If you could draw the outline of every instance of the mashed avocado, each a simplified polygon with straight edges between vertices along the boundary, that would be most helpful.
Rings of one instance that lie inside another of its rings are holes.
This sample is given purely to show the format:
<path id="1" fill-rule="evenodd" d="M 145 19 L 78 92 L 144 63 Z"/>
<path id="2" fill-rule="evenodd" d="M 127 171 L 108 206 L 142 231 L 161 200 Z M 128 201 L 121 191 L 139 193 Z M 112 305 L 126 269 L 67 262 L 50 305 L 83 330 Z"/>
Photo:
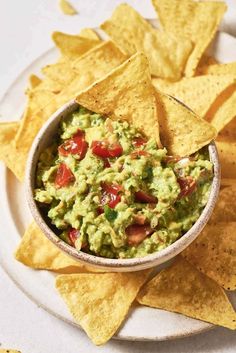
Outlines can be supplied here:
<path id="1" fill-rule="evenodd" d="M 111 258 L 126 258 L 141 257 L 160 250 L 171 244 L 188 231 L 200 215 L 207 201 L 213 176 L 212 167 L 207 150 L 202 149 L 189 157 L 168 156 L 166 149 L 158 149 L 154 139 L 148 139 L 126 121 L 113 121 L 81 107 L 61 123 L 57 140 L 41 154 L 38 164 L 35 197 L 42 211 L 47 215 L 54 230 L 60 238 L 80 250 L 100 256 Z"/>

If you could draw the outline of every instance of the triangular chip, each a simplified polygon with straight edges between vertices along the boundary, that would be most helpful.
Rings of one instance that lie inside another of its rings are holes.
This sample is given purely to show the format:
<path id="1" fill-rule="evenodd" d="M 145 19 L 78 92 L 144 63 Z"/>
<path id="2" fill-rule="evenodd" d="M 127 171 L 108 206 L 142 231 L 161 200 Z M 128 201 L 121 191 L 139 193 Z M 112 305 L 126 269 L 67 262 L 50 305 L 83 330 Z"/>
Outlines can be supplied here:
<path id="1" fill-rule="evenodd" d="M 34 221 L 29 226 L 25 232 L 21 241 L 15 253 L 15 258 L 19 261 L 25 265 L 35 269 L 45 270 L 49 270 L 64 273 L 69 271 L 74 272 L 87 272 L 88 268 L 84 265 L 74 260 L 70 257 L 65 254 L 58 248 L 54 244 L 49 241 L 36 224 Z M 98 272 L 95 269 L 94 272 Z"/>
<path id="2" fill-rule="evenodd" d="M 56 287 L 62 297 L 67 305 L 76 322 L 80 324 L 92 341 L 97 345 L 105 344 L 116 332 L 125 318 L 133 301 L 134 301 L 140 288 L 146 280 L 150 271 L 139 271 L 141 272 L 125 273 L 87 274 L 61 275 L 56 278 Z"/>
<path id="3" fill-rule="evenodd" d="M 81 30 L 79 34 L 80 36 L 91 39 L 96 40 L 102 41 L 101 40 L 97 34 L 93 29 L 89 28 L 85 28 Z"/>
<path id="4" fill-rule="evenodd" d="M 70 1 L 64 0 L 59 0 L 59 4 L 60 8 L 64 14 L 69 15 L 74 15 L 78 13 L 74 7 L 68 2 Z"/>
<path id="5" fill-rule="evenodd" d="M 235 82 L 235 77 L 231 75 L 217 76 L 209 75 L 204 76 L 194 77 L 188 78 L 184 78 L 177 82 L 170 82 L 165 80 L 159 79 L 153 79 L 152 81 L 155 87 L 161 91 L 172 96 L 176 98 L 185 104 L 201 117 L 204 117 L 207 112 L 213 103 L 220 94 L 231 85 Z"/>
<path id="6" fill-rule="evenodd" d="M 169 154 L 183 156 L 190 155 L 209 143 L 216 137 L 216 131 L 211 125 L 173 98 L 158 91 L 156 91 L 156 97 L 158 114 L 160 135 L 163 146 L 167 148 Z"/>
<path id="7" fill-rule="evenodd" d="M 72 35 L 60 32 L 55 32 L 52 34 L 52 38 L 55 44 L 64 56 L 65 56 L 72 59 L 80 56 L 95 46 L 99 44 L 99 40 L 91 39 L 83 37 L 79 35 Z"/>
<path id="8" fill-rule="evenodd" d="M 223 289 L 212 280 L 201 273 L 184 259 L 179 258 L 174 264 L 161 272 L 149 282 L 145 285 L 139 294 L 137 299 L 139 303 L 148 306 L 175 312 L 194 318 L 232 329 L 236 329 L 236 314 Z"/>
<path id="9" fill-rule="evenodd" d="M 221 190 L 220 191 L 219 196 L 217 202 L 210 219 L 210 223 L 223 222 L 236 222 L 236 201 L 235 203 L 236 195 L 236 180 L 235 178 L 235 182 L 230 184 L 226 187 Z"/>
<path id="10" fill-rule="evenodd" d="M 188 57 L 192 49 L 192 44 L 188 39 L 184 38 L 177 40 L 174 36 L 158 30 L 154 28 L 137 12 L 133 8 L 127 4 L 120 4 L 115 10 L 111 18 L 102 24 L 101 27 L 104 31 L 130 55 L 140 51 L 144 52 L 150 63 L 151 73 L 156 76 L 164 78 L 171 78 L 176 80 L 180 78 L 184 69 Z"/>
<path id="11" fill-rule="evenodd" d="M 236 78 L 236 60 L 235 62 L 227 63 L 224 64 L 210 63 L 209 62 L 204 65 L 198 69 L 198 74 L 204 74 L 221 75 L 225 75 L 230 74 L 235 76 Z"/>
<path id="12" fill-rule="evenodd" d="M 40 78 L 36 75 L 32 74 L 32 76 L 31 74 L 29 78 L 30 88 L 32 89 L 36 87 L 42 82 L 41 78 Z"/>
<path id="13" fill-rule="evenodd" d="M 206 115 L 205 118 L 215 127 L 217 131 L 220 131 L 229 123 L 236 117 L 236 108 L 235 110 L 236 102 L 236 85 L 231 86 L 231 92 L 230 90 L 228 95 L 226 92 L 226 96 L 221 99 L 213 105 Z"/>
<path id="14" fill-rule="evenodd" d="M 219 158 L 221 166 L 221 174 L 222 178 L 236 179 L 236 142 L 230 142 L 216 141 L 217 148 L 218 150 Z"/>
<path id="15" fill-rule="evenodd" d="M 214 280 L 225 289 L 230 290 L 236 290 L 236 222 L 221 222 L 211 225 L 207 225 L 195 241 L 180 254 L 199 270 Z"/>
<path id="16" fill-rule="evenodd" d="M 78 95 L 76 101 L 83 106 L 92 111 L 103 114 L 115 119 L 129 120 L 136 128 L 140 129 L 149 137 L 154 137 L 160 146 L 158 123 L 156 109 L 154 90 L 151 81 L 147 58 L 141 53 L 137 53 L 121 65 L 110 72 L 107 76 L 96 82 Z"/>
<path id="17" fill-rule="evenodd" d="M 194 48 L 188 59 L 185 71 L 186 76 L 194 76 L 195 71 L 200 60 L 203 54 L 213 38 L 217 30 L 219 24 L 227 7 L 224 2 L 217 2 L 209 1 L 199 2 L 191 0 L 152 0 L 154 6 L 157 12 L 159 19 L 164 30 L 177 36 L 185 36 L 191 40 L 194 44 Z"/>
<path id="18" fill-rule="evenodd" d="M 230 142 L 236 142 L 236 117 L 235 117 L 220 131 L 217 137 L 218 142 L 219 141 Z"/>
<path id="19" fill-rule="evenodd" d="M 0 160 L 2 160 L 5 164 L 16 176 L 19 180 L 23 180 L 22 167 L 22 162 L 24 165 L 25 161 L 22 156 L 15 148 L 14 143 L 14 139 L 19 128 L 20 124 L 20 122 L 13 122 L 9 123 L 0 123 Z"/>

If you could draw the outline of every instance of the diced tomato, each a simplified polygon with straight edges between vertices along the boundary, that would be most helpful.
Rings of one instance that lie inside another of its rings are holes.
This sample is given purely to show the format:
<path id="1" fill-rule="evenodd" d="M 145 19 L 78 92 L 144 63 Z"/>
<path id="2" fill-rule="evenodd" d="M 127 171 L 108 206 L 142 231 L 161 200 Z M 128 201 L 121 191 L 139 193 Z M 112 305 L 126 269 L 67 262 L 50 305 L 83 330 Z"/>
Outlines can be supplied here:
<path id="1" fill-rule="evenodd" d="M 122 189 L 123 188 L 119 185 L 115 184 L 110 184 L 102 183 L 102 190 L 101 205 L 103 206 L 107 204 L 110 208 L 115 208 L 116 205 L 121 201 L 121 197 L 119 194 L 119 193 Z"/>
<path id="2" fill-rule="evenodd" d="M 141 190 L 137 192 L 135 192 L 135 200 L 136 202 L 147 203 L 157 203 L 157 201 L 158 201 L 156 197 Z"/>
<path id="3" fill-rule="evenodd" d="M 110 163 L 108 159 L 105 159 L 103 160 L 104 164 L 105 169 L 106 168 L 110 168 L 111 167 Z"/>
<path id="4" fill-rule="evenodd" d="M 118 142 L 113 144 L 110 144 L 105 141 L 93 141 L 91 145 L 92 151 L 92 153 L 104 159 L 105 158 L 112 158 L 121 156 L 123 152 L 123 148 L 122 147 Z"/>
<path id="5" fill-rule="evenodd" d="M 80 161 L 81 160 L 85 157 L 88 148 L 88 144 L 85 140 L 84 137 L 84 133 L 83 131 L 79 129 L 75 135 L 70 139 L 66 141 L 61 145 L 59 146 L 58 150 L 60 155 L 64 156 L 68 156 L 69 154 L 78 155 Z"/>
<path id="6" fill-rule="evenodd" d="M 178 198 L 182 198 L 189 195 L 193 192 L 195 191 L 196 187 L 196 181 L 190 176 L 188 176 L 184 178 L 182 177 L 177 178 L 177 180 L 179 184 L 181 190 L 179 195 Z"/>
<path id="7" fill-rule="evenodd" d="M 140 244 L 143 240 L 154 232 L 154 230 L 149 226 L 151 225 L 146 225 L 132 224 L 126 228 L 127 241 L 129 245 L 135 245 L 133 246 Z"/>
<path id="8" fill-rule="evenodd" d="M 72 245 L 75 246 L 75 243 L 80 234 L 79 230 L 72 228 L 68 231 L 68 236 L 70 240 Z"/>
<path id="9" fill-rule="evenodd" d="M 58 168 L 57 171 L 55 180 L 55 184 L 57 188 L 60 188 L 66 186 L 70 183 L 74 181 L 75 179 L 73 174 L 70 169 L 69 169 L 65 163 L 61 163 Z"/>
<path id="10" fill-rule="evenodd" d="M 68 231 L 68 237 L 71 243 L 71 246 L 75 247 L 75 243 L 76 241 L 80 236 L 80 231 L 76 229 L 72 228 Z M 81 246 L 81 249 L 83 249 L 87 247 L 87 243 L 83 243 Z"/>
<path id="11" fill-rule="evenodd" d="M 133 142 L 132 142 L 135 147 L 140 147 L 144 145 L 144 143 L 145 145 L 147 141 L 143 138 L 141 137 L 137 137 L 133 139 Z"/>
<path id="12" fill-rule="evenodd" d="M 137 159 L 138 157 L 145 156 L 149 156 L 150 154 L 148 152 L 140 150 L 136 151 L 135 151 L 131 153 L 131 159 Z"/>

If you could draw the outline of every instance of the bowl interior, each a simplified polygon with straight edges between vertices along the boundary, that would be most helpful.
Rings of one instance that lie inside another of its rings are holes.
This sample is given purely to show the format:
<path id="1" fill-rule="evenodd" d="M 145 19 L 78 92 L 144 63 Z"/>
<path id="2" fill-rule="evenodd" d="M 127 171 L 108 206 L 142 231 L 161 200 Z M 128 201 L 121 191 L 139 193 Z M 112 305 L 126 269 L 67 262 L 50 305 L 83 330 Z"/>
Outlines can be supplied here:
<path id="1" fill-rule="evenodd" d="M 27 164 L 25 181 L 26 185 L 27 200 L 32 214 L 36 222 L 46 236 L 51 241 L 63 251 L 74 259 L 88 265 L 95 266 L 105 271 L 135 271 L 156 266 L 172 258 L 182 251 L 196 238 L 208 221 L 213 210 L 218 196 L 220 184 L 220 169 L 218 155 L 215 143 L 211 142 L 208 146 L 209 153 L 214 169 L 214 175 L 211 189 L 208 201 L 199 218 L 189 231 L 185 233 L 182 237 L 166 248 L 160 251 L 141 258 L 125 259 L 112 259 L 104 258 L 88 254 L 77 250 L 61 240 L 53 231 L 47 223 L 44 216 L 41 212 L 34 198 L 35 177 L 38 159 L 42 151 L 50 145 L 57 133 L 58 127 L 61 121 L 67 116 L 78 108 L 79 106 L 75 101 L 71 101 L 58 110 L 44 125 L 35 139 L 30 152 Z"/>

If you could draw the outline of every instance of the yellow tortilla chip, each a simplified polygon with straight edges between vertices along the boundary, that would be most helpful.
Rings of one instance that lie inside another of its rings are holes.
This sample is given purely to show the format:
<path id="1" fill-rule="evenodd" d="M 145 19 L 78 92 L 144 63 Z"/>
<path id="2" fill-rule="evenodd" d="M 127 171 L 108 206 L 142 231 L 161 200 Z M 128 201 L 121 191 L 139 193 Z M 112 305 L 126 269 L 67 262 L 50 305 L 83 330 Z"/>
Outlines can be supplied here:
<path id="1" fill-rule="evenodd" d="M 130 55 L 134 54 L 138 51 L 143 51 L 149 60 L 152 75 L 164 78 L 170 78 L 176 80 L 180 78 L 184 69 L 188 57 L 192 49 L 192 44 L 188 39 L 184 38 L 177 40 L 174 36 L 158 30 L 154 28 L 137 12 L 127 4 L 120 4 L 115 10 L 111 18 L 103 23 L 101 27 L 104 31 Z"/>
<path id="2" fill-rule="evenodd" d="M 40 78 L 36 75 L 32 74 L 32 76 L 31 74 L 29 78 L 30 88 L 32 89 L 36 87 L 42 82 L 41 78 Z"/>
<path id="3" fill-rule="evenodd" d="M 156 100 L 159 122 L 160 136 L 163 146 L 167 148 L 169 154 L 173 155 L 184 156 L 190 155 L 209 143 L 216 137 L 216 131 L 211 125 L 173 98 L 160 92 L 156 91 Z"/>
<path id="4" fill-rule="evenodd" d="M 61 275 L 56 278 L 56 287 L 68 307 L 76 322 L 82 327 L 93 342 L 97 345 L 105 344 L 116 332 L 125 318 L 131 305 L 135 298 L 140 288 L 146 280 L 149 274 L 148 270 L 144 271 L 128 273 L 85 274 Z"/>
<path id="5" fill-rule="evenodd" d="M 82 37 L 88 38 L 90 39 L 97 40 L 101 41 L 100 37 L 97 34 L 93 29 L 89 28 L 85 28 L 81 30 L 79 34 Z"/>
<path id="6" fill-rule="evenodd" d="M 21 352 L 17 350 L 7 349 L 0 349 L 0 353 L 21 353 Z"/>
<path id="7" fill-rule="evenodd" d="M 234 62 L 222 64 L 214 63 L 206 63 L 201 67 L 199 67 L 198 72 L 200 74 L 206 74 L 221 75 L 225 75 L 230 74 L 236 76 L 236 61 Z"/>
<path id="8" fill-rule="evenodd" d="M 222 178 L 236 179 L 236 142 L 228 142 L 216 141 L 219 157 L 221 165 L 221 174 Z"/>
<path id="9" fill-rule="evenodd" d="M 75 8 L 71 5 L 69 1 L 65 0 L 59 0 L 59 6 L 62 12 L 66 15 L 74 15 L 78 13 Z"/>
<path id="10" fill-rule="evenodd" d="M 52 38 L 55 44 L 64 56 L 73 59 L 78 57 L 85 53 L 87 51 L 99 44 L 99 41 L 97 40 L 86 38 L 83 37 L 78 35 L 72 35 L 60 32 L 55 32 L 52 34 Z"/>
<path id="11" fill-rule="evenodd" d="M 36 109 L 39 102 L 36 95 L 41 91 L 39 91 L 32 93 L 32 100 L 31 105 L 27 107 L 27 108 L 15 141 L 15 145 L 21 156 L 21 162 L 17 166 L 20 170 L 21 179 L 23 178 L 26 160 L 30 148 L 34 138 L 45 121 L 59 108 L 64 104 L 75 97 L 78 92 L 88 86 L 99 78 L 106 74 L 115 67 L 121 64 L 126 58 L 126 57 L 118 47 L 113 42 L 107 41 L 109 42 L 104 42 L 95 47 L 73 62 L 73 69 L 75 72 L 75 79 L 68 85 L 57 95 L 49 95 L 50 101 L 46 106 L 42 106 L 41 109 Z"/>
<path id="12" fill-rule="evenodd" d="M 141 304 L 182 314 L 194 318 L 232 329 L 236 329 L 236 314 L 232 306 L 223 289 L 212 280 L 197 270 L 193 266 L 183 259 L 179 258 L 174 264 L 161 272 L 143 287 L 137 298 L 138 302 Z"/>
<path id="13" fill-rule="evenodd" d="M 212 107 L 208 112 L 205 117 L 216 129 L 218 131 L 220 131 L 229 123 L 236 117 L 236 108 L 235 110 L 236 102 L 236 85 L 231 86 L 231 90 L 228 95 L 224 97 L 214 104 L 213 105 Z"/>
<path id="14" fill-rule="evenodd" d="M 46 78 L 52 82 L 53 82 L 54 88 L 58 93 L 62 91 L 65 87 L 71 83 L 71 82 L 75 77 L 75 73 L 70 62 L 69 61 L 65 61 L 63 62 L 59 62 L 55 64 L 47 65 L 46 66 L 42 68 L 42 72 L 45 76 Z"/>
<path id="15" fill-rule="evenodd" d="M 207 54 L 203 54 L 199 63 L 196 71 L 196 75 L 201 75 L 202 73 L 203 68 L 208 67 L 208 66 L 218 64 L 217 60 L 214 57 L 206 55 Z"/>
<path id="16" fill-rule="evenodd" d="M 137 128 L 142 130 L 148 137 L 154 137 L 160 146 L 159 134 L 159 130 L 157 117 L 154 91 L 152 86 L 147 58 L 141 53 L 137 53 L 118 67 L 113 70 L 106 76 L 83 91 L 76 97 L 76 101 L 83 106 L 92 111 L 106 115 L 108 115 L 112 118 L 126 120 L 133 123 Z"/>
<path id="17" fill-rule="evenodd" d="M 219 222 L 211 225 L 207 225 L 195 241 L 180 254 L 200 271 L 218 283 L 219 285 L 228 290 L 236 290 L 236 222 Z"/>
<path id="18" fill-rule="evenodd" d="M 185 36 L 193 42 L 194 46 L 193 50 L 188 59 L 184 74 L 189 77 L 194 76 L 195 71 L 202 56 L 208 46 L 214 37 L 220 22 L 227 8 L 226 4 L 223 2 L 213 2 L 211 1 L 199 2 L 191 0 L 152 0 L 154 6 L 157 12 L 161 24 L 164 30 L 177 36 Z"/>
<path id="19" fill-rule="evenodd" d="M 32 222 L 29 226 L 25 232 L 19 245 L 15 253 L 15 258 L 19 261 L 25 265 L 34 269 L 55 271 L 60 273 L 71 272 L 88 272 L 88 267 L 74 260 L 70 257 L 63 253 L 63 252 L 47 239 L 35 222 Z M 93 272 L 97 272 L 95 269 Z"/>
<path id="20" fill-rule="evenodd" d="M 218 200 L 211 217 L 210 220 L 211 223 L 222 222 L 236 222 L 236 205 L 235 201 L 236 197 L 236 179 L 234 184 L 230 183 L 228 187 L 226 187 L 221 190 L 220 191 Z"/>
<path id="21" fill-rule="evenodd" d="M 207 112 L 218 96 L 231 85 L 235 82 L 235 77 L 231 75 L 219 76 L 207 75 L 205 76 L 201 76 L 188 78 L 184 78 L 177 82 L 170 82 L 165 80 L 159 79 L 153 79 L 152 81 L 155 87 L 161 91 L 172 96 L 176 98 L 185 104 L 190 108 L 197 114 L 203 118 Z"/>
<path id="22" fill-rule="evenodd" d="M 11 122 L 9 123 L 0 123 L 0 160 L 2 160 L 5 164 L 16 176 L 20 181 L 23 179 L 22 170 L 21 165 L 26 161 L 22 161 L 22 157 L 15 148 L 14 143 L 14 139 L 19 128 L 20 124 L 20 122 Z"/>
<path id="23" fill-rule="evenodd" d="M 217 137 L 217 140 L 220 141 L 232 142 L 236 142 L 236 117 L 235 117 L 220 131 Z"/>

